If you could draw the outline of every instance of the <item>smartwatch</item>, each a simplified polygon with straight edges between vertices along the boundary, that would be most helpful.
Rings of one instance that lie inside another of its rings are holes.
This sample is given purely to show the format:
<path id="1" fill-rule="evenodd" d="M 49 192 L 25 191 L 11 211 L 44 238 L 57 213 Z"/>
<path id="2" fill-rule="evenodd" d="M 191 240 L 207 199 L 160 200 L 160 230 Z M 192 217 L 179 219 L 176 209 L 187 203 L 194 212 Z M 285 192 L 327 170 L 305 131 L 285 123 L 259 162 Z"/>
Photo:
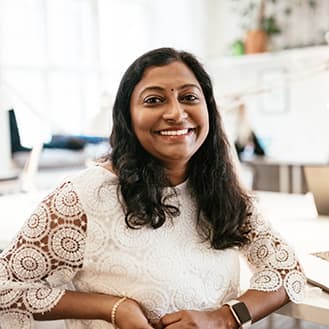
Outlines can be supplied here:
<path id="1" fill-rule="evenodd" d="M 238 300 L 231 300 L 227 302 L 223 305 L 228 305 L 229 308 L 232 314 L 237 322 L 239 326 L 239 328 L 245 329 L 250 327 L 252 322 L 252 319 L 247 307 L 246 307 L 245 303 L 242 302 Z"/>

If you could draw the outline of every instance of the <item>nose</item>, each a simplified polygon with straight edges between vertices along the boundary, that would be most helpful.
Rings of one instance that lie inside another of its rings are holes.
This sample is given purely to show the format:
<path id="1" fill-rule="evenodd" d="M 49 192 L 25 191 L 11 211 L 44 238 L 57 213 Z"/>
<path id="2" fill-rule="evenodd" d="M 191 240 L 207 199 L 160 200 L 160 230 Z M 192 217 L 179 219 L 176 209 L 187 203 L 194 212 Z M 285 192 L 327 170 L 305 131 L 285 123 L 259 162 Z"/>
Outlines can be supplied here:
<path id="1" fill-rule="evenodd" d="M 180 122 L 187 118 L 188 116 L 184 108 L 184 105 L 179 102 L 178 100 L 174 100 L 174 101 L 168 103 L 163 114 L 163 119 L 168 121 L 179 122 Z"/>

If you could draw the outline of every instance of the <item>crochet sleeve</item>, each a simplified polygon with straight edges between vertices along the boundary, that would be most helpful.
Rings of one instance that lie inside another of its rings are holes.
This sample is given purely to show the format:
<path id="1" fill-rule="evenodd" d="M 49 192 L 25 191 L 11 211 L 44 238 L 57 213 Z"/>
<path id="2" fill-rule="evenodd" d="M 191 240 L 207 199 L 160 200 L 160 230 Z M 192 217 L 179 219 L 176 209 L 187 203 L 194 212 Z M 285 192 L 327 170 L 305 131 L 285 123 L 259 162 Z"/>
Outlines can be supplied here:
<path id="1" fill-rule="evenodd" d="M 48 311 L 56 305 L 65 292 L 65 287 L 72 279 L 76 273 L 82 266 L 86 240 L 86 216 L 83 211 L 77 194 L 71 182 L 66 182 L 43 200 L 28 219 L 10 245 L 0 255 L 0 328 L 4 329 L 11 328 L 24 329 L 33 327 L 33 313 L 40 313 Z"/>
<path id="2" fill-rule="evenodd" d="M 246 257 L 253 271 L 250 283 L 250 288 L 263 291 L 273 291 L 278 290 L 283 285 L 291 301 L 296 303 L 301 302 L 304 297 L 306 284 L 306 279 L 295 254 L 294 250 L 282 239 L 278 233 L 274 232 L 270 225 L 263 217 L 258 210 L 254 206 L 246 224 L 248 228 L 250 242 L 242 248 L 242 252 Z"/>

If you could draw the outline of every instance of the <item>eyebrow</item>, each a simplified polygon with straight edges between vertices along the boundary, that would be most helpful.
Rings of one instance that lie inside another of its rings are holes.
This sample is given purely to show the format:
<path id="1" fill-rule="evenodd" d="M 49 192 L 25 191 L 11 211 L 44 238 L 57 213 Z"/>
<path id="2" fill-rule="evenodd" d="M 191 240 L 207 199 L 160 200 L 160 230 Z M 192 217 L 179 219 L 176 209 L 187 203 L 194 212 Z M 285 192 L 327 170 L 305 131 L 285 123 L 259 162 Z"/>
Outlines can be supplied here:
<path id="1" fill-rule="evenodd" d="M 140 93 L 140 95 L 147 91 L 165 91 L 165 88 L 158 86 L 147 86 L 149 87 L 145 87 Z M 180 90 L 191 87 L 193 88 L 197 88 L 201 93 L 202 91 L 199 85 L 193 84 L 188 83 L 190 84 L 185 84 L 181 86 L 178 87 L 178 90 Z"/>

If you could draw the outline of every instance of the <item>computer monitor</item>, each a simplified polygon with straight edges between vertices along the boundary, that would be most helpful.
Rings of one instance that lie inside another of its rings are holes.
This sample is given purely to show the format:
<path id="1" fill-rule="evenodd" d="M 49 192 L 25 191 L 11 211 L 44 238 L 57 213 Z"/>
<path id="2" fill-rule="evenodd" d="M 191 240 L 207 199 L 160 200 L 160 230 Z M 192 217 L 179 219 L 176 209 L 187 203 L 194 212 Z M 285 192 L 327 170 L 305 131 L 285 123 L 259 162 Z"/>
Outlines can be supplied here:
<path id="1" fill-rule="evenodd" d="M 11 148 L 10 129 L 9 112 L 6 110 L 0 110 L 0 153 L 1 151 L 0 158 L 0 180 L 5 180 L 15 178 L 17 177 L 17 171 L 13 168 Z"/>

